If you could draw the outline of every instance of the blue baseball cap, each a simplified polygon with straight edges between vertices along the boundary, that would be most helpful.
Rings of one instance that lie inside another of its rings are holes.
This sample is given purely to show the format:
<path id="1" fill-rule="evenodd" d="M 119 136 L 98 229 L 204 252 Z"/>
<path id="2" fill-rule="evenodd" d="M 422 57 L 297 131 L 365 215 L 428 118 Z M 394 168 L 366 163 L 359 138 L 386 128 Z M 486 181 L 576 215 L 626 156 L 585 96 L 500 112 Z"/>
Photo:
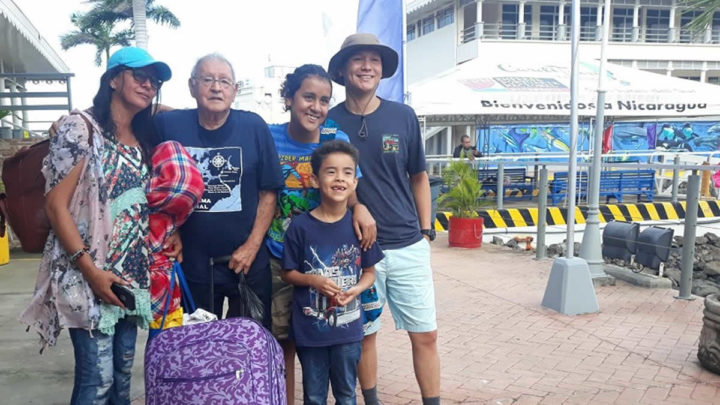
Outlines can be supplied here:
<path id="1" fill-rule="evenodd" d="M 125 47 L 112 54 L 108 61 L 107 70 L 109 70 L 118 66 L 126 66 L 132 68 L 140 68 L 148 66 L 154 66 L 158 74 L 158 79 L 164 82 L 169 80 L 171 78 L 172 74 L 171 70 L 167 64 L 163 62 L 157 61 L 145 50 L 137 47 Z"/>

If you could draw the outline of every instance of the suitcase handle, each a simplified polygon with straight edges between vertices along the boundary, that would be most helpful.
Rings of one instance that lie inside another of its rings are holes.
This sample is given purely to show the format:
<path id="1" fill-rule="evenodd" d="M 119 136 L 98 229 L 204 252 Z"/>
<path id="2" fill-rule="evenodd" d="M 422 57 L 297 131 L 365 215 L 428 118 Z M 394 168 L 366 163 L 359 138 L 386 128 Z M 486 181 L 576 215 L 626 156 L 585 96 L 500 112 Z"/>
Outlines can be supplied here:
<path id="1" fill-rule="evenodd" d="M 209 306 L 210 312 L 215 313 L 214 308 L 214 265 L 217 264 L 229 263 L 230 259 L 231 259 L 231 255 L 223 255 L 225 256 L 210 257 L 209 261 L 210 277 L 210 290 L 209 301 L 210 299 Z"/>

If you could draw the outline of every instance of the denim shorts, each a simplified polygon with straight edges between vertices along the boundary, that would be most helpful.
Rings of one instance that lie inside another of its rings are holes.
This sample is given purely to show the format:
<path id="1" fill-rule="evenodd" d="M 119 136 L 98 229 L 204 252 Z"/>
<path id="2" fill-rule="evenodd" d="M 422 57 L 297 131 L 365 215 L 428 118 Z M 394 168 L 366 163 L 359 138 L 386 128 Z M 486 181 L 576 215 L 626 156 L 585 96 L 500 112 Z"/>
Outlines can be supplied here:
<path id="1" fill-rule="evenodd" d="M 396 329 L 419 333 L 433 331 L 437 329 L 434 287 L 430 262 L 430 243 L 423 237 L 420 241 L 404 248 L 383 250 L 385 256 L 383 260 L 375 265 L 376 276 L 375 287 L 377 291 L 379 303 L 382 307 L 387 302 L 392 314 Z M 379 331 L 381 324 L 381 318 L 371 321 L 367 321 L 364 325 L 364 334 L 369 335 Z"/>

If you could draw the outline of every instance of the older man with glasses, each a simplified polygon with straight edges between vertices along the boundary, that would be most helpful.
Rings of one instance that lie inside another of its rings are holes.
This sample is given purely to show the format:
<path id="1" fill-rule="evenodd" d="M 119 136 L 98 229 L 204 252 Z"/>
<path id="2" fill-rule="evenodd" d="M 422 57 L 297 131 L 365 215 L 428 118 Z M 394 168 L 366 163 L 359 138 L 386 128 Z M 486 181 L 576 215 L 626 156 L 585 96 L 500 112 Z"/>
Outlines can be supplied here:
<path id="1" fill-rule="evenodd" d="M 191 95 L 196 99 L 197 109 L 175 110 L 158 115 L 155 121 L 162 140 L 176 140 L 183 144 L 200 168 L 205 184 L 205 192 L 199 205 L 180 229 L 183 248 L 183 267 L 193 297 L 198 306 L 211 310 L 222 318 L 225 297 L 229 300 L 228 316 L 239 315 L 233 310 L 241 302 L 238 287 L 239 273 L 245 273 L 246 281 L 263 303 L 265 312 L 264 326 L 270 327 L 270 309 L 271 281 L 268 252 L 263 241 L 275 210 L 276 192 L 283 184 L 279 159 L 267 124 L 257 115 L 250 112 L 230 109 L 238 89 L 230 62 L 219 54 L 210 54 L 199 59 L 193 69 L 188 83 Z M 230 256 L 229 260 L 214 265 L 211 273 L 210 268 L 211 258 Z"/>
<path id="2" fill-rule="evenodd" d="M 376 265 L 378 302 L 362 302 L 367 314 L 362 356 L 358 369 L 358 375 L 365 403 L 369 405 L 377 404 L 377 360 L 376 333 L 380 327 L 377 311 L 387 300 L 397 329 L 408 331 L 412 348 L 414 369 L 424 405 L 440 403 L 440 366 L 437 348 L 437 330 L 434 291 L 430 261 L 430 243 L 436 236 L 431 224 L 431 198 L 422 139 L 417 118 L 413 110 L 408 106 L 379 98 L 376 93 L 380 80 L 392 76 L 398 66 L 398 55 L 393 49 L 381 44 L 374 35 L 359 33 L 348 37 L 330 61 L 328 71 L 334 81 L 345 87 L 346 100 L 331 110 L 328 115 L 349 137 L 351 142 L 360 152 L 360 167 L 363 173 L 357 187 L 357 199 L 367 207 L 377 223 L 377 239 L 386 257 Z"/>

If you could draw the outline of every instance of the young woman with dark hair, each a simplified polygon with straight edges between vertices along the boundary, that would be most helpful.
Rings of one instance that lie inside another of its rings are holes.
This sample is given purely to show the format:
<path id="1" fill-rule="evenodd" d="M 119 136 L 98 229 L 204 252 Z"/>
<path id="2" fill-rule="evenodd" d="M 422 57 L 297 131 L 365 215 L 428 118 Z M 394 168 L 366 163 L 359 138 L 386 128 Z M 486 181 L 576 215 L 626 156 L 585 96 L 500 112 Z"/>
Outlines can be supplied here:
<path id="1" fill-rule="evenodd" d="M 317 207 L 320 201 L 319 192 L 311 183 L 312 171 L 310 160 L 313 151 L 324 141 L 335 139 L 349 142 L 348 136 L 330 123 L 325 123 L 332 96 L 332 87 L 330 75 L 319 65 L 307 64 L 296 68 L 294 72 L 287 75 L 280 92 L 285 102 L 285 110 L 290 112 L 290 122 L 283 124 L 269 126 L 279 157 L 285 183 L 284 187 L 278 191 L 276 211 L 268 232 L 267 245 L 271 254 L 271 268 L 273 284 L 272 313 L 272 332 L 279 341 L 284 351 L 286 367 L 286 379 L 288 403 L 294 403 L 294 369 L 295 347 L 289 330 L 292 292 L 292 287 L 281 280 L 282 269 L 283 245 L 285 233 L 294 215 L 309 211 Z M 374 227 L 361 229 L 356 225 L 358 235 L 362 234 L 362 247 L 369 247 L 375 240 L 376 231 Z M 374 222 L 363 204 L 354 204 L 353 209 L 355 218 L 363 218 L 368 222 Z"/>
<path id="2" fill-rule="evenodd" d="M 54 345 L 63 327 L 69 328 L 75 356 L 75 378 L 71 404 L 103 403 L 130 404 L 130 371 L 132 367 L 138 326 L 146 328 L 152 319 L 150 304 L 147 249 L 148 214 L 145 186 L 149 178 L 148 156 L 153 134 L 152 103 L 157 98 L 162 82 L 171 78 L 170 68 L 164 63 L 156 61 L 143 49 L 128 47 L 117 51 L 110 58 L 91 109 L 74 112 L 60 121 L 43 168 L 46 184 L 46 209 L 52 228 L 46 243 L 33 299 L 19 319 L 39 332 L 43 346 Z"/>

